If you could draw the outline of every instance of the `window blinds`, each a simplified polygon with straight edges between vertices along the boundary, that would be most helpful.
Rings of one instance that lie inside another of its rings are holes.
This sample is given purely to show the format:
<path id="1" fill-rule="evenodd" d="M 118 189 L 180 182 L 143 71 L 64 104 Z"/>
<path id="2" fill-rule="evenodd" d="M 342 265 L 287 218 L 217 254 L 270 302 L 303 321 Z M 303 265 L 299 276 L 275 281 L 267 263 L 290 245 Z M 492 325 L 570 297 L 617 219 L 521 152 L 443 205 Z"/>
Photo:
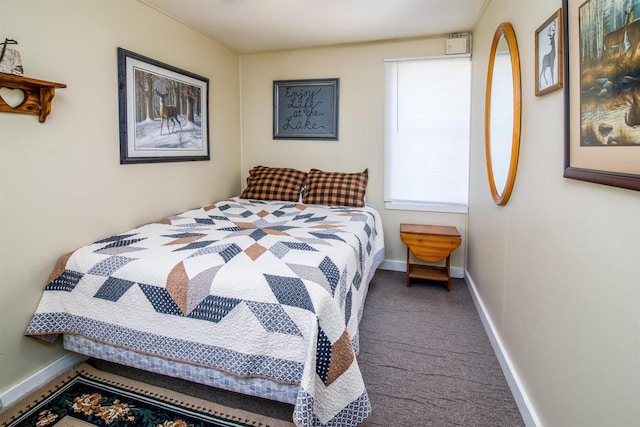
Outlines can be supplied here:
<path id="1" fill-rule="evenodd" d="M 422 59 L 392 60 L 385 61 L 385 203 L 466 206 L 468 201 L 468 183 L 471 65 L 470 54 Z"/>

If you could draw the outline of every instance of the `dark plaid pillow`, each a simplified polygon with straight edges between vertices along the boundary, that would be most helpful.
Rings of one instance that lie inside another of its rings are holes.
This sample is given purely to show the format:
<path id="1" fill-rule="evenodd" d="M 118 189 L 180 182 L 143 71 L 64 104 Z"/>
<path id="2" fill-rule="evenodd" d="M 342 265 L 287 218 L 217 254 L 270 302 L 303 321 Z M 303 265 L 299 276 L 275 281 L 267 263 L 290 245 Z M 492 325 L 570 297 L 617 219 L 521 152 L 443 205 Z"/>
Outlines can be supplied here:
<path id="1" fill-rule="evenodd" d="M 305 191 L 303 202 L 307 204 L 320 204 L 332 206 L 344 206 L 363 207 L 365 204 L 364 200 L 368 179 L 368 168 L 360 173 L 325 172 L 317 169 L 311 169 L 307 175 Z"/>
<path id="2" fill-rule="evenodd" d="M 273 168 L 262 166 L 256 166 L 250 171 L 250 175 L 247 179 L 247 187 L 240 197 L 246 199 L 273 200 L 298 202 L 300 198 L 300 193 L 305 182 L 306 172 L 290 168 Z"/>

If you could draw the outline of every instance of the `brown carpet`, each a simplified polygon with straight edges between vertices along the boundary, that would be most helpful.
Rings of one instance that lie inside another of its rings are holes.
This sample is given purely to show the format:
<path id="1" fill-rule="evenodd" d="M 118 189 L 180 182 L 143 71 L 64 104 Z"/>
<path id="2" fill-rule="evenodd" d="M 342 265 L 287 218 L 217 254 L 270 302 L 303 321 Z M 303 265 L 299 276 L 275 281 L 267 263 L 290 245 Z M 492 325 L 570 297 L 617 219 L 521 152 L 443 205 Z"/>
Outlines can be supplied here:
<path id="1" fill-rule="evenodd" d="M 453 279 L 451 293 L 440 283 L 415 281 L 407 289 L 404 273 L 378 270 L 371 283 L 361 324 L 359 361 L 373 409 L 366 427 L 439 426 L 492 426 L 518 427 L 524 424 L 507 384 L 464 281 L 460 279 Z M 221 404 L 285 420 L 291 420 L 292 406 L 280 403 L 223 391 L 185 381 L 160 376 L 100 361 L 91 361 L 100 368 Z"/>
<path id="2" fill-rule="evenodd" d="M 373 408 L 370 426 L 494 426 L 516 427 L 524 424 L 464 281 L 460 279 L 453 280 L 451 292 L 447 292 L 444 283 L 413 281 L 408 289 L 404 283 L 405 273 L 378 270 L 371 284 L 361 325 L 360 354 L 358 358 Z"/>

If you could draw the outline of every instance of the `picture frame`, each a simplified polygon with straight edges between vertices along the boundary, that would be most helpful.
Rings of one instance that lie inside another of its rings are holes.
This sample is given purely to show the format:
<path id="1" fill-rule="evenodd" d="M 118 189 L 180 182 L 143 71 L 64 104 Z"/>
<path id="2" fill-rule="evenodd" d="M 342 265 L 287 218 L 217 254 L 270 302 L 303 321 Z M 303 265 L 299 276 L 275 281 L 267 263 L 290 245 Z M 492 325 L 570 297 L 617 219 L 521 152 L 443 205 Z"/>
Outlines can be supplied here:
<path id="1" fill-rule="evenodd" d="M 338 140 L 338 126 L 339 78 L 329 78 L 327 79 L 280 80 L 273 81 L 273 139 L 333 140 Z"/>
<path id="2" fill-rule="evenodd" d="M 616 43 L 608 39 L 609 51 L 605 46 L 605 38 L 616 36 L 621 40 L 629 39 L 629 30 L 635 31 L 640 22 L 629 19 L 630 10 L 625 9 L 622 1 L 608 0 L 563 0 L 564 50 L 565 87 L 564 92 L 565 110 L 564 177 L 605 185 L 640 191 L 640 137 L 635 137 L 640 130 L 633 125 L 639 118 L 636 113 L 640 107 L 640 102 L 636 101 L 640 87 L 633 76 L 640 74 L 640 53 L 635 49 L 630 52 L 630 42 Z M 623 24 L 629 26 L 617 33 Z"/>
<path id="3" fill-rule="evenodd" d="M 563 38 L 562 9 L 558 9 L 555 13 L 546 20 L 535 32 L 535 96 L 541 96 L 559 89 L 563 88 L 563 67 L 561 66 L 563 59 Z"/>
<path id="4" fill-rule="evenodd" d="M 210 160 L 209 137 L 209 79 L 130 51 L 122 48 L 118 48 L 118 81 L 120 145 L 120 164 L 171 162 Z"/>

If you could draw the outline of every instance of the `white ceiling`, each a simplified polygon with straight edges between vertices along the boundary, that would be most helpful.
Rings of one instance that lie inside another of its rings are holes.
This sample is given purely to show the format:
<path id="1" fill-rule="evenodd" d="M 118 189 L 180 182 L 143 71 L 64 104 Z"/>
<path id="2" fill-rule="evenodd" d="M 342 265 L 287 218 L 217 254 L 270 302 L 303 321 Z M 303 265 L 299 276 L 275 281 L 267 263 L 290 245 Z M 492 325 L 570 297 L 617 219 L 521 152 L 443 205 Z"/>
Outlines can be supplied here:
<path id="1" fill-rule="evenodd" d="M 491 0 L 139 0 L 240 53 L 250 53 L 348 43 L 431 36 L 471 31 L 485 6 Z"/>

